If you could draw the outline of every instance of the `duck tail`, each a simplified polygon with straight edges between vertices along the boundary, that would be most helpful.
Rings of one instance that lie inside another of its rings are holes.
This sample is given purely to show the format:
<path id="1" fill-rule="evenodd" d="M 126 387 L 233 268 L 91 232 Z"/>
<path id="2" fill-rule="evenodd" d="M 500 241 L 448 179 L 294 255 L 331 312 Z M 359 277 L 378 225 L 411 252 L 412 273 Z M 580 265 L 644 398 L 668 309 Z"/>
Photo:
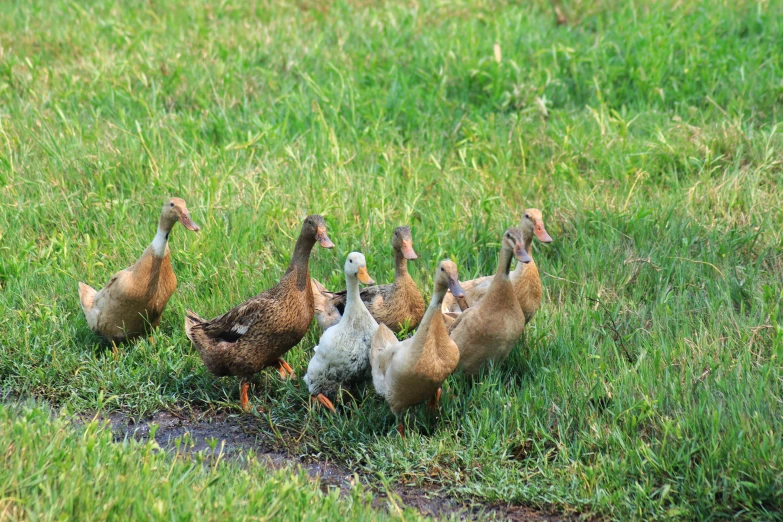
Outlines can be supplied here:
<path id="1" fill-rule="evenodd" d="M 195 327 L 205 322 L 203 318 L 193 312 L 189 310 L 186 310 L 185 319 L 185 323 L 184 323 L 186 335 L 197 348 L 200 346 L 199 339 L 200 335 L 194 330 Z"/>
<path id="2" fill-rule="evenodd" d="M 385 396 L 387 389 L 385 381 L 385 375 L 388 364 L 389 357 L 386 353 L 389 347 L 395 345 L 398 341 L 394 333 L 384 324 L 380 324 L 374 335 L 371 343 L 370 358 L 373 383 L 376 393 Z"/>
<path id="3" fill-rule="evenodd" d="M 97 292 L 94 288 L 82 282 L 79 282 L 79 291 L 80 303 L 90 328 L 95 329 L 97 321 L 97 311 L 94 307 L 94 303 Z"/>
<path id="4" fill-rule="evenodd" d="M 341 315 L 333 303 L 332 293 L 327 290 L 317 279 L 311 277 L 311 285 L 314 301 L 315 316 L 320 327 L 325 330 L 339 322 Z"/>

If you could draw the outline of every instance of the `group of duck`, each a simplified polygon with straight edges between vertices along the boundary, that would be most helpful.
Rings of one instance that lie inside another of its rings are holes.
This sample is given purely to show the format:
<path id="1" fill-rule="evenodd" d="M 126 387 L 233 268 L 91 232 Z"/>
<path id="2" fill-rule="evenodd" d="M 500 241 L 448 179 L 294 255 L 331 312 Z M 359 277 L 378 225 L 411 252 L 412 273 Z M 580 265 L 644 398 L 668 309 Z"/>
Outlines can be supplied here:
<path id="1" fill-rule="evenodd" d="M 350 252 L 344 264 L 346 290 L 332 293 L 310 276 L 309 261 L 313 247 L 333 248 L 322 215 L 311 215 L 305 218 L 287 271 L 276 285 L 209 321 L 187 310 L 184 329 L 208 370 L 216 376 L 237 376 L 241 379 L 240 404 L 247 410 L 249 379 L 266 367 L 276 367 L 283 378 L 296 377 L 293 369 L 282 357 L 307 334 L 314 316 L 323 330 L 304 377 L 312 398 L 335 413 L 333 401 L 341 390 L 371 380 L 377 393 L 383 396 L 398 420 L 407 407 L 428 401 L 428 408 L 437 408 L 443 381 L 459 367 L 468 375 L 475 375 L 484 364 L 501 361 L 507 357 L 541 304 L 542 288 L 539 274 L 531 255 L 533 237 L 547 244 L 552 241 L 544 226 L 541 211 L 531 208 L 524 212 L 519 226 L 506 229 L 501 238 L 496 274 L 460 283 L 456 264 L 448 259 L 439 262 L 433 276 L 434 290 L 428 306 L 407 270 L 407 261 L 417 259 L 409 226 L 396 227 L 391 238 L 396 262 L 393 283 L 374 286 L 363 253 Z M 80 301 L 90 329 L 115 344 L 135 338 L 158 326 L 163 311 L 177 284 L 170 262 L 169 235 L 177 221 L 190 231 L 198 231 L 182 198 L 172 198 L 164 204 L 156 236 L 135 264 L 115 274 L 101 291 L 79 282 Z M 416 332 L 401 342 L 396 334 L 403 330 Z M 513 259 L 519 262 L 511 272 Z M 401 421 L 397 429 L 404 435 Z"/>

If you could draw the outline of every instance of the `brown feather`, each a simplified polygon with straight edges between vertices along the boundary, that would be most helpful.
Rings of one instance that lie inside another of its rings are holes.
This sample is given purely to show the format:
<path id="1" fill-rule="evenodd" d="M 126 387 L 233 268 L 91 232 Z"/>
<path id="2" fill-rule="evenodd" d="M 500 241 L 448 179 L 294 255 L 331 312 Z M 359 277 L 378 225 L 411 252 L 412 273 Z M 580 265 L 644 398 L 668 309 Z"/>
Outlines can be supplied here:
<path id="1" fill-rule="evenodd" d="M 311 251 L 315 243 L 316 225 L 325 227 L 322 216 L 309 216 L 303 225 L 289 268 L 279 283 L 218 317 L 208 321 L 197 321 L 195 317 L 186 317 L 186 332 L 199 353 L 208 370 L 216 376 L 234 375 L 246 378 L 273 364 L 304 337 L 308 330 L 314 314 L 314 300 L 308 265 Z"/>

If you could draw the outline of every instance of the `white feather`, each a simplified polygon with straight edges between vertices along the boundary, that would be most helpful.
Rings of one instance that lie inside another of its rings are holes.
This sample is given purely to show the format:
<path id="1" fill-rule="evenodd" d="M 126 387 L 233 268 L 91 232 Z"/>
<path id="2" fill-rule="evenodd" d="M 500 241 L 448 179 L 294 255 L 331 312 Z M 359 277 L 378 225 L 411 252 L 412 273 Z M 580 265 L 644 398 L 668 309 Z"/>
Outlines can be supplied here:
<path id="1" fill-rule="evenodd" d="M 156 235 L 151 244 L 153 251 L 154 255 L 159 258 L 163 258 L 165 254 L 166 249 L 168 240 L 168 233 L 159 227 L 157 231 Z"/>

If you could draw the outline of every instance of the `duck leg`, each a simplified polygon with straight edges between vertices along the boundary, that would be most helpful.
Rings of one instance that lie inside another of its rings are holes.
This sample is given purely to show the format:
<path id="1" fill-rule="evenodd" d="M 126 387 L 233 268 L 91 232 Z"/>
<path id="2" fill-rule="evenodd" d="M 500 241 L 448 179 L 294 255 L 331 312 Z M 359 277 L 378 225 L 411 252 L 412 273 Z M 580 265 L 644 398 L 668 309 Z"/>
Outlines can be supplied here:
<path id="1" fill-rule="evenodd" d="M 430 413 L 431 413 L 437 410 L 442 393 L 442 389 L 438 387 L 436 394 L 432 397 L 428 403 L 427 408 Z"/>
<path id="2" fill-rule="evenodd" d="M 249 387 L 249 383 L 245 380 L 241 381 L 240 396 L 240 404 L 243 410 L 247 411 L 249 408 L 248 391 Z"/>
<path id="3" fill-rule="evenodd" d="M 315 400 L 327 408 L 333 413 L 337 413 L 332 402 L 324 395 L 320 393 L 318 395 L 314 397 Z"/>
<path id="4" fill-rule="evenodd" d="M 405 439 L 405 432 L 404 425 L 401 421 L 397 426 L 397 430 L 400 435 L 403 438 L 401 439 Z"/>
<path id="5" fill-rule="evenodd" d="M 290 378 L 295 378 L 296 375 L 293 369 L 287 362 L 282 359 L 278 359 L 276 364 L 281 377 L 281 378 L 285 379 Z"/>

